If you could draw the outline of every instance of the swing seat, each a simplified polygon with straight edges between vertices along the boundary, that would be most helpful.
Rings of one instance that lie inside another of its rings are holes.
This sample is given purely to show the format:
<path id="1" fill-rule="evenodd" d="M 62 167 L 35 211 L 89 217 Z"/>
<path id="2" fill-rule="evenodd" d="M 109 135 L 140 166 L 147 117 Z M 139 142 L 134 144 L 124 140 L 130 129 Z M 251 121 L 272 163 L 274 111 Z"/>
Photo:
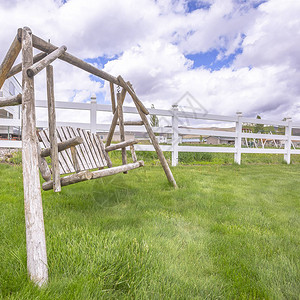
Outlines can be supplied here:
<path id="1" fill-rule="evenodd" d="M 94 134 L 89 131 L 77 128 L 77 129 L 68 126 L 56 127 L 58 147 L 58 156 L 60 175 L 70 174 L 60 178 L 61 186 L 65 186 L 79 182 L 108 176 L 138 168 L 144 166 L 144 161 L 137 161 L 133 145 L 138 142 L 134 140 L 130 140 L 105 147 L 99 135 Z M 113 167 L 108 152 L 119 149 L 125 148 L 130 145 L 133 163 L 125 164 L 117 167 Z M 43 158 L 49 156 L 50 156 L 50 147 L 49 130 L 46 129 L 38 132 L 38 136 L 39 142 L 43 145 L 39 155 Z M 42 185 L 43 190 L 49 190 L 53 188 L 53 180 L 49 180 L 49 176 L 46 181 Z"/>

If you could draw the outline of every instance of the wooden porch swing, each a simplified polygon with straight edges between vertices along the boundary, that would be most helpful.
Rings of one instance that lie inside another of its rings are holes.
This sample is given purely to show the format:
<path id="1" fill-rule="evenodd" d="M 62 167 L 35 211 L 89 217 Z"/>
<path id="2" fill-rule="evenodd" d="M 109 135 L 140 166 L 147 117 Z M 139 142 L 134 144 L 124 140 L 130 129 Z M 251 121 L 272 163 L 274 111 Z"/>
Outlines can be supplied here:
<path id="1" fill-rule="evenodd" d="M 0 99 L 0 107 L 16 105 L 22 105 L 22 158 L 26 232 L 27 256 L 27 263 L 28 273 L 31 279 L 40 286 L 46 283 L 48 279 L 48 274 L 46 248 L 39 169 L 45 181 L 41 187 L 45 190 L 53 189 L 56 193 L 60 191 L 62 186 L 128 171 L 143 166 L 143 161 L 137 161 L 133 145 L 137 142 L 133 140 L 125 141 L 124 125 L 144 125 L 169 182 L 176 188 L 176 182 L 148 121 L 147 117 L 149 113 L 147 109 L 139 99 L 130 83 L 125 81 L 121 76 L 115 77 L 85 62 L 66 52 L 66 46 L 57 47 L 34 35 L 28 27 L 19 30 L 0 67 L 0 89 L 6 79 L 22 71 L 22 95 L 14 96 Z M 84 130 L 68 127 L 56 127 L 56 121 L 52 61 L 59 59 L 88 72 L 109 82 L 111 95 L 113 118 L 105 146 L 97 135 Z M 34 89 L 34 77 L 46 67 L 47 85 L 48 115 L 49 128 L 36 134 L 35 98 Z M 127 92 L 130 95 L 141 118 L 141 122 L 124 122 L 123 113 L 123 103 Z M 111 150 L 122 149 L 122 166 L 113 167 L 108 154 Z M 121 143 L 111 145 L 112 138 L 117 124 L 119 127 Z M 130 145 L 133 163 L 127 163 L 126 149 Z M 13 65 L 20 52 L 22 52 L 22 62 L 14 66 Z M 116 104 L 114 87 L 115 85 L 123 89 L 117 93 L 117 104 Z M 51 156 L 51 171 L 45 159 L 46 156 Z M 40 50 L 39 54 L 33 56 L 33 48 Z M 41 141 L 44 149 L 39 146 Z M 64 177 L 60 175 L 71 174 Z"/>

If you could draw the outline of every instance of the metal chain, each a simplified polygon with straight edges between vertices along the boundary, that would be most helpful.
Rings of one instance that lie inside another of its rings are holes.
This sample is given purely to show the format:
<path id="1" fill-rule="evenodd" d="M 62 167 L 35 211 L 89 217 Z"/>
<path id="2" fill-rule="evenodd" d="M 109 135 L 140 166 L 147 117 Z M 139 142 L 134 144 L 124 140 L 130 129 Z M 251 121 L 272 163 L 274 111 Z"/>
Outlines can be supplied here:
<path id="1" fill-rule="evenodd" d="M 117 87 L 117 93 L 120 93 L 121 90 L 119 84 Z"/>

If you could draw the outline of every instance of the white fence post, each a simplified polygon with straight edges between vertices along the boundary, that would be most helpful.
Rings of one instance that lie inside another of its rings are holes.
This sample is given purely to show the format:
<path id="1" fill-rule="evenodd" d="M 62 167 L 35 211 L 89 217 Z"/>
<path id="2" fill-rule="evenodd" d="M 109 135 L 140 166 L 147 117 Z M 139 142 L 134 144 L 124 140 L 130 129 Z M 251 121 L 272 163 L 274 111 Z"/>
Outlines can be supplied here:
<path id="1" fill-rule="evenodd" d="M 172 108 L 173 115 L 172 118 L 172 132 L 173 130 L 172 137 L 172 166 L 177 166 L 178 162 L 178 146 L 179 142 L 178 127 L 178 105 L 173 105 Z"/>
<path id="2" fill-rule="evenodd" d="M 235 113 L 237 114 L 238 119 L 236 123 L 236 133 L 237 135 L 235 139 L 235 151 L 236 151 L 234 155 L 234 159 L 235 163 L 239 164 L 240 166 L 241 162 L 241 143 L 242 125 L 242 119 L 241 121 L 242 113 L 240 112 Z"/>
<path id="3" fill-rule="evenodd" d="M 288 123 L 286 127 L 285 128 L 285 134 L 286 138 L 285 145 L 285 149 L 286 153 L 284 155 L 284 159 L 288 165 L 289 163 L 290 165 L 291 151 L 291 141 L 292 129 L 291 118 L 286 118 L 286 120 Z"/>
<path id="4" fill-rule="evenodd" d="M 90 118 L 90 125 L 91 133 L 96 133 L 97 114 L 97 105 L 96 96 L 94 93 L 91 97 L 91 101 Z"/>

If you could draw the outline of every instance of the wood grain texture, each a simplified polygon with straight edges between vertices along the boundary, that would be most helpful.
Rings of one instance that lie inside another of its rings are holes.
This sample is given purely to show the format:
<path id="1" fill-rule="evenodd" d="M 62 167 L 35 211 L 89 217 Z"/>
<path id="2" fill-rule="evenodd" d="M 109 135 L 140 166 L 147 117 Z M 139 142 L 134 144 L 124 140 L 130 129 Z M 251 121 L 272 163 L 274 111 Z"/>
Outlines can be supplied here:
<path id="1" fill-rule="evenodd" d="M 77 136 L 78 137 L 71 138 L 65 141 L 61 142 L 60 142 L 57 144 L 58 148 L 58 152 L 60 152 L 67 149 L 73 147 L 71 146 L 76 146 L 82 143 L 84 143 L 83 142 L 82 138 Z M 51 148 L 46 148 L 41 150 L 41 156 L 43 157 L 47 157 L 51 155 Z"/>
<path id="2" fill-rule="evenodd" d="M 92 178 L 92 173 L 89 171 L 83 171 L 78 173 L 77 173 L 66 176 L 61 178 L 61 186 L 66 186 L 72 184 L 89 180 Z M 48 190 L 52 189 L 53 185 L 53 181 L 47 181 L 49 182 L 44 182 L 42 186 L 43 190 L 47 191 Z"/>
<path id="3" fill-rule="evenodd" d="M 54 192 L 61 192 L 60 177 L 59 163 L 58 152 L 58 147 L 56 127 L 56 117 L 55 108 L 54 87 L 53 70 L 53 66 L 48 65 L 46 68 L 47 88 L 48 113 L 48 119 L 50 147 L 51 160 L 52 170 L 52 174 L 54 183 L 53 188 Z M 28 71 L 27 74 L 28 76 Z"/>
<path id="4" fill-rule="evenodd" d="M 122 76 L 119 75 L 117 78 L 120 83 L 121 86 L 123 86 L 133 99 L 135 102 L 140 108 L 144 114 L 148 115 L 149 113 L 149 111 L 147 109 L 139 99 L 135 93 L 130 85 L 128 85 L 122 77 Z"/>
<path id="5" fill-rule="evenodd" d="M 11 106 L 19 105 L 22 104 L 22 96 L 23 95 L 19 94 L 15 96 L 12 96 L 4 98 L 0 98 L 0 107 Z"/>
<path id="6" fill-rule="evenodd" d="M 144 166 L 144 162 L 142 161 L 138 161 L 138 162 L 120 166 L 115 167 L 101 170 L 95 171 L 92 172 L 92 178 L 94 179 L 108 176 L 115 175 L 115 174 L 123 172 L 123 173 L 128 171 L 134 169 Z"/>
<path id="7" fill-rule="evenodd" d="M 139 142 L 133 139 L 119 143 L 115 144 L 113 144 L 105 148 L 105 151 L 108 152 L 119 149 L 124 148 L 131 145 L 136 144 Z"/>
<path id="8" fill-rule="evenodd" d="M 113 114 L 115 113 L 116 109 L 115 95 L 114 86 L 114 85 L 111 81 L 110 84 L 110 90 L 111 96 L 112 110 Z"/>
<path id="9" fill-rule="evenodd" d="M 111 143 L 118 120 L 118 111 L 116 108 L 116 110 L 113 117 L 109 132 L 107 137 L 106 146 L 109 146 Z M 126 90 L 124 87 L 121 92 L 121 101 L 123 105 L 125 98 L 126 94 Z"/>
<path id="10" fill-rule="evenodd" d="M 59 57 L 66 51 L 67 47 L 65 46 L 61 46 L 61 47 L 57 49 L 39 61 L 34 64 L 29 68 L 27 70 L 27 75 L 30 77 L 32 77 L 36 75 L 40 72 L 45 68 L 50 65 L 53 61 Z"/>
<path id="11" fill-rule="evenodd" d="M 177 188 L 177 185 L 169 166 L 157 141 L 153 131 L 150 125 L 146 116 L 139 105 L 136 101 L 134 97 L 132 98 L 139 113 L 143 122 L 147 132 L 152 142 L 152 144 L 157 154 L 165 173 L 168 180 L 174 187 L 175 188 Z M 133 90 L 132 86 L 129 87 Z"/>
<path id="12" fill-rule="evenodd" d="M 40 179 L 38 165 L 38 156 L 36 128 L 35 106 L 34 87 L 34 83 L 33 79 L 28 77 L 26 72 L 27 68 L 31 66 L 33 62 L 33 55 L 31 30 L 25 27 L 22 32 L 22 93 L 23 97 L 22 106 L 22 155 L 23 177 L 25 213 L 26 235 L 27 261 L 28 274 L 31 280 L 39 286 L 47 283 L 48 277 L 46 246 L 44 223 L 40 183 Z"/>
<path id="13" fill-rule="evenodd" d="M 7 77 L 7 75 L 11 69 L 13 65 L 21 50 L 21 44 L 19 40 L 18 39 L 18 35 L 16 35 L 1 65 L 0 66 L 0 89 L 1 89 Z"/>
<path id="14" fill-rule="evenodd" d="M 121 142 L 124 142 L 125 140 L 125 131 L 124 127 L 123 110 L 123 102 L 121 97 L 121 93 L 118 93 L 117 96 L 117 106 L 119 122 L 120 138 Z M 122 161 L 123 165 L 126 165 L 127 163 L 127 159 L 126 148 L 123 147 L 121 150 L 122 152 Z M 126 171 L 125 173 L 127 173 Z"/>
<path id="15" fill-rule="evenodd" d="M 130 145 L 130 149 L 132 157 L 132 159 L 134 163 L 137 162 L 137 158 L 134 147 L 133 145 Z"/>
<path id="16" fill-rule="evenodd" d="M 20 63 L 18 64 L 11 68 L 11 69 L 7 75 L 6 78 L 7 79 L 17 74 L 22 71 L 22 63 Z M 41 52 L 39 53 L 33 57 L 33 63 L 35 63 L 39 61 L 47 55 L 47 53 L 43 52 Z"/>

